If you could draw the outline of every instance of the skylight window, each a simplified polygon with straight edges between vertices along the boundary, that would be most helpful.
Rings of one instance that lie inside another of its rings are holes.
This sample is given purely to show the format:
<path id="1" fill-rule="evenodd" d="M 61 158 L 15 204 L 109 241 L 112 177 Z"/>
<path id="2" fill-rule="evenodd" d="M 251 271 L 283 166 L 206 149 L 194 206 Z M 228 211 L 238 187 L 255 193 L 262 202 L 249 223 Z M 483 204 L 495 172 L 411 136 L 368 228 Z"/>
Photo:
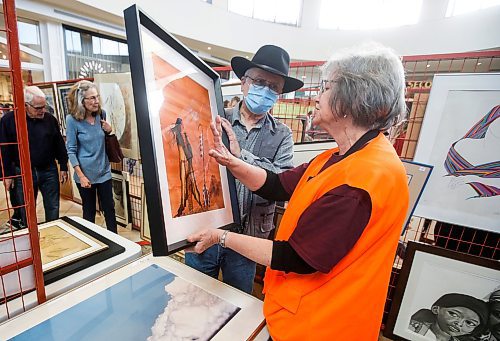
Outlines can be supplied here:
<path id="1" fill-rule="evenodd" d="M 472 1 L 468 0 L 449 0 L 448 7 L 446 13 L 446 17 L 450 17 L 467 13 L 500 5 L 500 0 L 476 0 Z"/>
<path id="2" fill-rule="evenodd" d="M 298 26 L 300 21 L 300 15 L 302 7 L 302 0 L 228 0 L 228 11 L 257 19 L 278 23 L 296 26 Z"/>
<path id="3" fill-rule="evenodd" d="M 422 3 L 422 0 L 351 0 L 347 1 L 343 0 L 321 0 L 321 6 L 319 24 L 319 28 L 326 29 L 359 30 L 385 28 L 416 24 L 419 20 Z"/>

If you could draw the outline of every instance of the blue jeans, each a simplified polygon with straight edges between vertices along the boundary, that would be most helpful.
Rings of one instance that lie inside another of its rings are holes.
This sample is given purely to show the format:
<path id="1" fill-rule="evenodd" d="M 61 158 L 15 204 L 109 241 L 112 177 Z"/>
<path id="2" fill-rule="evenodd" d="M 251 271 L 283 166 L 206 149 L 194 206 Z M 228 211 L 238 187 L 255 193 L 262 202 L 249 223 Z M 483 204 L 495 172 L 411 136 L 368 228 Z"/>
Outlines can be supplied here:
<path id="1" fill-rule="evenodd" d="M 32 177 L 34 192 L 35 203 L 36 202 L 38 193 L 39 190 L 42 195 L 46 222 L 58 219 L 59 218 L 60 196 L 59 192 L 60 188 L 58 171 L 54 162 L 51 166 L 46 169 L 32 168 Z M 14 179 L 14 188 L 13 192 L 15 195 L 14 202 L 18 205 L 24 205 L 24 196 L 21 176 Z M 20 215 L 21 220 L 25 226 L 27 226 L 25 208 L 23 207 L 17 210 L 14 214 L 14 216 Z M 16 175 L 22 174 L 20 168 L 15 167 Z"/>
<path id="2" fill-rule="evenodd" d="M 96 192 L 99 199 L 100 205 L 104 213 L 107 229 L 112 232 L 117 233 L 117 226 L 112 188 L 112 181 L 111 179 L 101 183 L 92 184 L 90 188 L 84 188 L 78 183 L 76 183 L 82 200 L 83 214 L 83 218 L 88 221 L 95 223 L 96 207 Z"/>
<path id="3" fill-rule="evenodd" d="M 214 278 L 218 279 L 219 270 L 222 270 L 223 282 L 247 293 L 251 294 L 256 270 L 256 263 L 228 248 L 223 248 L 219 245 L 214 245 L 199 255 L 190 251 L 185 254 L 185 264 Z"/>

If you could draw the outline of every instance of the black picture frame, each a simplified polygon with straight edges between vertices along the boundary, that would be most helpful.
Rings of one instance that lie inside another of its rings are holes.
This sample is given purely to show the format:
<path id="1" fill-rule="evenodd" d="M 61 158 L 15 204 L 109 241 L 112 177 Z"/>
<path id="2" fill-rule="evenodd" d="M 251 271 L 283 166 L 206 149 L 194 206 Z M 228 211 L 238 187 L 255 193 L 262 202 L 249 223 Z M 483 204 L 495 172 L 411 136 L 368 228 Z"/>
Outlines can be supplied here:
<path id="1" fill-rule="evenodd" d="M 188 70 L 176 66 L 173 80 L 189 81 L 206 88 L 211 118 L 224 113 L 219 75 L 185 46 L 148 16 L 138 6 L 134 5 L 124 11 L 125 22 L 138 130 L 143 168 L 148 215 L 151 229 L 151 243 L 154 257 L 171 254 L 190 245 L 186 239 L 189 234 L 203 228 L 229 228 L 240 223 L 235 183 L 233 176 L 224 167 L 218 166 L 218 174 L 220 181 L 216 182 L 217 188 L 223 188 L 217 198 L 222 198 L 224 205 L 220 205 L 221 209 L 211 209 L 209 203 L 207 211 L 182 215 L 181 205 L 177 214 L 173 214 L 173 206 L 170 194 L 173 188 L 168 182 L 164 152 L 167 148 L 162 139 L 164 133 L 159 117 L 163 114 L 160 106 L 155 110 L 151 109 L 153 97 L 148 88 L 152 84 L 158 87 L 154 73 L 153 61 L 156 55 L 146 51 L 153 42 L 162 48 L 161 52 L 168 51 L 169 56 L 184 65 L 189 65 Z M 162 95 L 169 81 L 158 90 L 155 99 Z M 186 96 L 194 96 L 190 91 L 178 92 Z M 170 65 L 177 65 L 170 60 L 160 59 Z M 228 145 L 227 135 L 223 135 L 223 142 Z M 191 150 L 198 151 L 194 143 Z M 209 132 L 201 137 L 208 138 Z M 208 202 L 203 197 L 203 205 Z M 207 149 L 205 157 L 209 158 Z M 163 81 L 166 77 L 158 81 Z"/>
<path id="2" fill-rule="evenodd" d="M 416 207 L 420 199 L 431 174 L 433 170 L 433 166 L 412 161 L 405 160 L 401 160 L 405 168 L 407 176 L 408 181 L 409 193 L 409 205 L 405 221 L 403 226 L 401 235 L 404 235 L 412 217 Z"/>
<path id="3" fill-rule="evenodd" d="M 430 329 L 423 335 L 424 330 L 414 331 L 409 328 L 410 322 L 415 322 L 417 313 L 431 309 L 433 303 L 446 294 L 459 294 L 471 296 L 486 302 L 491 293 L 500 289 L 500 261 L 479 257 L 417 242 L 409 242 L 407 245 L 406 254 L 396 287 L 394 296 L 383 335 L 393 340 L 433 340 L 434 335 Z"/>

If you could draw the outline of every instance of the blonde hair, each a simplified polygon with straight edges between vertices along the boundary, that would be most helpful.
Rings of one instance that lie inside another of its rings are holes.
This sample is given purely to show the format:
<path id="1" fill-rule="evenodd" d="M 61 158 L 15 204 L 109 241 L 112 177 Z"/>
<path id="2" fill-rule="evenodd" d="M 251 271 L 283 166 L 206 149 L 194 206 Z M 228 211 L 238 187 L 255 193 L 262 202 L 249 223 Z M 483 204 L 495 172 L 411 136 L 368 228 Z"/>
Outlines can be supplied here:
<path id="1" fill-rule="evenodd" d="M 86 80 L 82 80 L 73 85 L 70 90 L 67 96 L 69 107 L 70 115 L 74 118 L 79 121 L 84 120 L 86 115 L 86 109 L 83 104 L 83 100 L 85 99 L 86 92 L 91 89 L 96 89 L 97 92 L 97 86 L 93 83 Z M 100 102 L 98 112 L 96 113 L 100 115 L 102 110 L 101 109 Z"/>

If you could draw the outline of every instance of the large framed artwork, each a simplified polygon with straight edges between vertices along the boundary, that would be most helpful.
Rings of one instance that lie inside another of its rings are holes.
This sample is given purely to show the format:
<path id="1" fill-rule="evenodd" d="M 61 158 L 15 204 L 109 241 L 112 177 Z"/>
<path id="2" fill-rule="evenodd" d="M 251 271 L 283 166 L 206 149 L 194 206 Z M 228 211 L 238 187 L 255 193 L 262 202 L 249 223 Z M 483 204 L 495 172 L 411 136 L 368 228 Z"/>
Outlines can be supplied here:
<path id="1" fill-rule="evenodd" d="M 227 228 L 233 224 L 240 224 L 234 179 L 225 168 L 218 165 L 207 153 L 214 143 L 209 124 L 215 116 L 223 112 L 219 75 L 175 38 L 159 26 L 135 5 L 124 11 L 134 94 L 141 153 L 153 252 L 155 256 L 170 254 L 187 246 L 186 236 L 202 228 Z"/>
<path id="2" fill-rule="evenodd" d="M 265 323 L 262 311 L 262 301 L 204 275 L 168 257 L 158 257 L 146 256 L 85 285 L 53 299 L 50 304 L 39 305 L 26 313 L 13 318 L 0 326 L 0 339 L 27 340 L 198 340 L 244 340 L 251 339 L 264 328 Z"/>
<path id="3" fill-rule="evenodd" d="M 392 305 L 384 333 L 387 337 L 397 340 L 403 339 L 416 341 L 423 340 L 500 340 L 500 327 L 496 318 L 490 318 L 498 315 L 500 311 L 500 261 L 478 257 L 424 244 L 409 242 L 406 255 L 398 281 Z M 497 339 L 480 337 L 485 334 L 492 334 Z"/>
<path id="4" fill-rule="evenodd" d="M 100 102 L 102 109 L 106 111 L 106 120 L 111 124 L 118 139 L 123 153 L 125 157 L 137 160 L 140 159 L 137 132 L 137 127 L 131 77 L 129 73 L 110 73 L 108 74 L 94 74 L 94 83 L 98 86 L 100 97 Z"/>
<path id="5" fill-rule="evenodd" d="M 435 166 L 429 182 L 415 211 L 415 215 L 444 222 L 496 232 L 500 232 L 500 148 L 500 73 L 451 74 L 435 75 L 414 160 Z"/>
<path id="6" fill-rule="evenodd" d="M 73 262 L 90 255 L 108 248 L 106 244 L 94 238 L 64 221 L 60 220 L 45 223 L 38 226 L 39 233 L 42 268 L 44 272 L 46 272 Z"/>
<path id="7" fill-rule="evenodd" d="M 126 179 L 121 172 L 115 171 L 113 169 L 111 173 L 112 177 L 112 182 L 113 198 L 115 207 L 115 211 L 117 223 L 124 226 L 128 226 L 129 222 L 128 198 L 127 193 L 127 184 Z"/>
<path id="8" fill-rule="evenodd" d="M 409 205 L 404 225 L 402 230 L 403 235 L 405 230 L 409 223 L 415 209 L 418 203 L 422 193 L 426 185 L 433 168 L 433 166 L 425 165 L 420 163 L 403 160 L 402 161 L 406 171 L 409 190 Z"/>

